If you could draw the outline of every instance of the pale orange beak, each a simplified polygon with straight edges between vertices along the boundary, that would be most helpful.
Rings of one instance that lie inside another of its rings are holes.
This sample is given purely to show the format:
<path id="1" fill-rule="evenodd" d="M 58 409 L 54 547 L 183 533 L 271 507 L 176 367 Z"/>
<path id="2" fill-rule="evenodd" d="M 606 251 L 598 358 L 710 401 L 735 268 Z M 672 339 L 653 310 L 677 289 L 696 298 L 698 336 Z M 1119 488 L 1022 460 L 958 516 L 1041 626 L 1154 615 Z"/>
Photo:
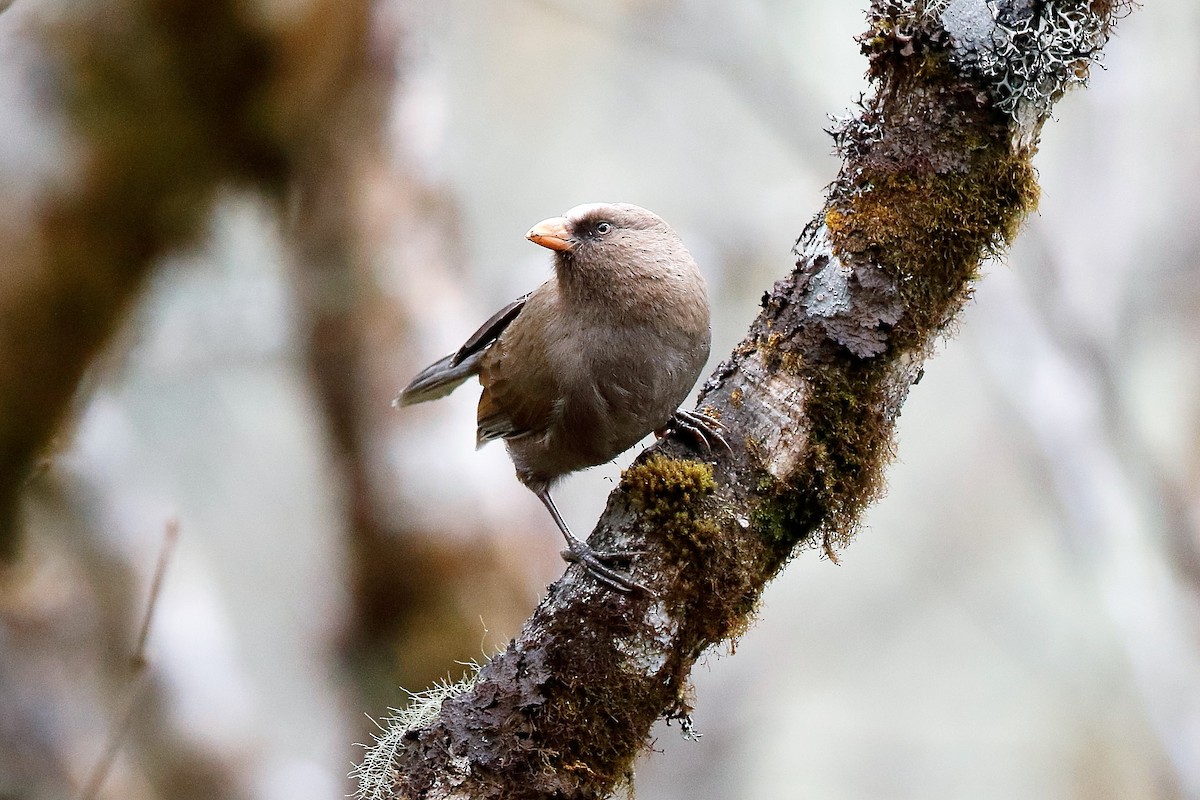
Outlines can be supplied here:
<path id="1" fill-rule="evenodd" d="M 526 235 L 527 239 L 541 246 L 557 251 L 571 251 L 576 243 L 567 228 L 567 220 L 562 217 L 555 217 L 543 221 L 534 226 Z"/>

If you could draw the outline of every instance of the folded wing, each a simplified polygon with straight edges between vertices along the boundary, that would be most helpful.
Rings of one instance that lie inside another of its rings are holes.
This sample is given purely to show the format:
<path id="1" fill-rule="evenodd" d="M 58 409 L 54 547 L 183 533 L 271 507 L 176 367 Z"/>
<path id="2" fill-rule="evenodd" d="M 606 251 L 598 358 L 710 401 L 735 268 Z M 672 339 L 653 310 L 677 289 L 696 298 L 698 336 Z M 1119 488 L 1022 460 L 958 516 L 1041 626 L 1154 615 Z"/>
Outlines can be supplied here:
<path id="1" fill-rule="evenodd" d="M 406 406 L 438 399 L 447 395 L 473 375 L 478 374 L 483 357 L 487 350 L 522 311 L 528 299 L 528 294 L 507 305 L 488 320 L 454 353 L 438 360 L 424 369 L 414 377 L 397 398 L 397 404 Z"/>

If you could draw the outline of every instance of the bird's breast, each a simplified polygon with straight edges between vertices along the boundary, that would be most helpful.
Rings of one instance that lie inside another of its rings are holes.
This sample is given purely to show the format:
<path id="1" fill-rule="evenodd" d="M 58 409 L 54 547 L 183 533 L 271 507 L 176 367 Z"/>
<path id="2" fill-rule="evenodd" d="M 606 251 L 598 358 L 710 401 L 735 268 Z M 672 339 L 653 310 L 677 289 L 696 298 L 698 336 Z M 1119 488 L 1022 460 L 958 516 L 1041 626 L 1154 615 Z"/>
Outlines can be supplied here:
<path id="1" fill-rule="evenodd" d="M 691 390 L 708 355 L 707 327 L 700 335 L 658 326 L 629 323 L 612 325 L 597 325 L 581 330 L 578 336 L 565 337 L 555 344 L 555 357 L 561 365 L 563 395 L 560 424 L 573 431 L 584 431 L 590 449 L 606 461 L 629 447 L 665 422 Z"/>

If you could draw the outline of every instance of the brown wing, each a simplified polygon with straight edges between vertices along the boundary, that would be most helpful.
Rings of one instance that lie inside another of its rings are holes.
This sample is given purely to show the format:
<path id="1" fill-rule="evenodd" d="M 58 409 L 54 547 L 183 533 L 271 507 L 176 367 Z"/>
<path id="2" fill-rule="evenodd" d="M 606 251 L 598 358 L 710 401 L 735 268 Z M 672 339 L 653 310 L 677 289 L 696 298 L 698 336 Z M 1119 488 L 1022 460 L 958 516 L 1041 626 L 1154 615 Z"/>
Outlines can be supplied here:
<path id="1" fill-rule="evenodd" d="M 491 317 L 454 353 L 431 364 L 415 376 L 395 400 L 398 405 L 409 405 L 438 399 L 447 395 L 473 375 L 477 374 L 479 365 L 485 352 L 521 312 L 530 295 L 526 294 L 506 306 Z"/>
<path id="2" fill-rule="evenodd" d="M 521 312 L 532 293 L 528 293 L 504 307 L 489 319 L 460 347 L 451 360 L 451 365 L 457 366 L 472 355 L 485 349 L 495 341 Z"/>
<path id="3" fill-rule="evenodd" d="M 505 328 L 483 355 L 479 370 L 479 380 L 483 387 L 477 411 L 477 447 L 491 440 L 517 438 L 545 431 L 554 412 L 555 399 L 558 395 L 556 377 L 548 362 L 544 326 L 541 322 L 554 299 L 549 292 L 539 292 L 522 299 L 528 301 L 524 313 Z"/>

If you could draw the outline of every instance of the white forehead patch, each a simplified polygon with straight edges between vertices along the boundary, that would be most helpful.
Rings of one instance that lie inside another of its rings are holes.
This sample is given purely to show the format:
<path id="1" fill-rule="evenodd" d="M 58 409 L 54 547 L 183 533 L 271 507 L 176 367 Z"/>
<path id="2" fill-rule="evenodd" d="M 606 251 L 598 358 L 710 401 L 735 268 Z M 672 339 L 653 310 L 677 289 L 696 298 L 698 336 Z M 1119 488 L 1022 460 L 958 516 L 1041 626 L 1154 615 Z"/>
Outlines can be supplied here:
<path id="1" fill-rule="evenodd" d="M 651 217 L 656 217 L 653 213 L 641 207 L 626 203 L 589 203 L 578 205 L 567 211 L 563 216 L 572 221 L 577 221 L 586 217 L 591 214 L 612 211 L 647 215 Z"/>
<path id="2" fill-rule="evenodd" d="M 575 221 L 583 218 L 593 212 L 597 212 L 613 208 L 616 204 L 608 203 L 588 203 L 578 205 L 565 212 L 564 217 L 570 220 Z"/>

